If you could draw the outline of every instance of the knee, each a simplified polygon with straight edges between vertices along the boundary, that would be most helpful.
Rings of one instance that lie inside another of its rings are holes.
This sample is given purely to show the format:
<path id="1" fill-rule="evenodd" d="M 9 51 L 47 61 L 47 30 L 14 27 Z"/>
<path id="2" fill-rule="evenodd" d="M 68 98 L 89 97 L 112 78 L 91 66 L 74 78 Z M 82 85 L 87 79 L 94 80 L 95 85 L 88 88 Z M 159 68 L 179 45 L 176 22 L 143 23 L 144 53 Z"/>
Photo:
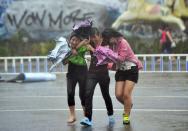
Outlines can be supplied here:
<path id="1" fill-rule="evenodd" d="M 122 93 L 116 93 L 115 96 L 116 94 L 116 99 L 121 100 L 122 100 L 123 96 Z"/>
<path id="2" fill-rule="evenodd" d="M 129 93 L 124 93 L 124 99 L 129 99 L 131 97 Z"/>

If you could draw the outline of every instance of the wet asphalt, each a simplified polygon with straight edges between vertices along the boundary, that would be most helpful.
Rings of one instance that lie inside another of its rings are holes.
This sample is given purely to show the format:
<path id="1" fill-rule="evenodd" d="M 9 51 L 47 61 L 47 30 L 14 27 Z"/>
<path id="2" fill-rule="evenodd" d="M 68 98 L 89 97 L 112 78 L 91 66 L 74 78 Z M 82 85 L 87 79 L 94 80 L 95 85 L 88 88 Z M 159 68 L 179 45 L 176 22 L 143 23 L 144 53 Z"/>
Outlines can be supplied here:
<path id="1" fill-rule="evenodd" d="M 78 88 L 76 88 L 76 94 L 75 98 L 76 104 L 76 114 L 77 120 L 73 125 L 68 125 L 66 122 L 68 115 L 68 110 L 66 92 L 66 78 L 65 74 L 57 74 L 57 79 L 54 81 L 26 83 L 12 83 L 0 82 L 0 131 L 188 131 L 188 73 L 140 73 L 140 78 L 138 83 L 135 87 L 133 93 L 133 101 L 134 105 L 131 114 L 131 124 L 126 126 L 122 124 L 122 117 L 123 107 L 116 99 L 114 93 L 114 87 L 115 83 L 114 78 L 114 72 L 109 73 L 111 78 L 110 91 L 114 108 L 114 114 L 116 122 L 114 126 L 109 126 L 104 101 L 101 94 L 99 86 L 96 87 L 93 102 L 93 127 L 84 127 L 79 124 L 79 122 L 83 117 L 83 113 L 78 94 Z M 15 76 L 1 74 L 2 79 L 7 80 Z"/>

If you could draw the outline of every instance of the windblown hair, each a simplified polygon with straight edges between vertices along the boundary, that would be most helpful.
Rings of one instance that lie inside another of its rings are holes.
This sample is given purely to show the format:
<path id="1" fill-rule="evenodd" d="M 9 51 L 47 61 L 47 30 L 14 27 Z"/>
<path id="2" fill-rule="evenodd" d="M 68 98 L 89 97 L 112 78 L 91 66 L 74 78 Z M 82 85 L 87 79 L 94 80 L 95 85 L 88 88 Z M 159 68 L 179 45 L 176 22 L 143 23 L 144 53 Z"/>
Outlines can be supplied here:
<path id="1" fill-rule="evenodd" d="M 92 27 L 92 23 L 93 24 L 91 20 L 85 20 L 83 21 L 82 21 L 78 23 L 73 26 L 73 32 L 74 32 L 80 36 L 80 38 L 84 39 L 88 39 L 90 35 Z"/>
<path id="2" fill-rule="evenodd" d="M 119 37 L 123 37 L 123 35 L 119 32 L 111 28 L 109 28 L 105 29 L 102 33 L 102 37 L 106 38 Z"/>
<path id="3" fill-rule="evenodd" d="M 91 31 L 90 36 L 99 35 L 97 36 L 101 35 L 101 32 L 97 29 L 99 28 L 94 27 L 90 29 L 92 30 Z"/>
<path id="4" fill-rule="evenodd" d="M 103 40 L 105 43 L 109 43 L 109 40 L 113 37 L 124 37 L 122 34 L 115 30 L 111 28 L 109 28 L 105 29 L 102 33 L 102 36 Z"/>

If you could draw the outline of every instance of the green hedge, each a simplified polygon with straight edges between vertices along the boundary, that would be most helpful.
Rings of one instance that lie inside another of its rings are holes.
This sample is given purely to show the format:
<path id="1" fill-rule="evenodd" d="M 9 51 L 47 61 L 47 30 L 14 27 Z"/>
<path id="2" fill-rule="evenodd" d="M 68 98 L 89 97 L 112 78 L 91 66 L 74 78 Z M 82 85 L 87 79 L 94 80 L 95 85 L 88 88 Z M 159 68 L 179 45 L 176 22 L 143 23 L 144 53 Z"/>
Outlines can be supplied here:
<path id="1" fill-rule="evenodd" d="M 54 48 L 55 44 L 52 40 L 40 42 L 32 41 L 24 42 L 23 39 L 24 38 L 26 33 L 22 32 L 20 32 L 16 34 L 10 39 L 8 40 L 0 40 L 0 56 L 42 56 L 40 55 L 44 56 L 48 54 L 50 50 L 51 50 Z M 135 37 L 136 38 L 130 37 L 125 38 L 127 39 L 135 53 L 138 54 L 156 54 L 161 53 L 159 46 L 159 39 L 155 38 L 151 39 L 147 38 L 147 39 Z M 173 49 L 173 52 L 176 53 L 188 53 L 188 40 L 186 41 L 177 43 L 177 47 Z"/>

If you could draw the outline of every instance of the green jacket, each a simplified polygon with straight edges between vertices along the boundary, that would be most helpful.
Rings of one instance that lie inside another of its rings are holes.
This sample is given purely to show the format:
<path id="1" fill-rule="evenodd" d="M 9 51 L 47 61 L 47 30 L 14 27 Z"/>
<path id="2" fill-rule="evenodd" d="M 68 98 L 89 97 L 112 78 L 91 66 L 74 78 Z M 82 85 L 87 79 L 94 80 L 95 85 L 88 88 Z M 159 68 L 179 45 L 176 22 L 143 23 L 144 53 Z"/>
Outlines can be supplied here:
<path id="1" fill-rule="evenodd" d="M 87 65 L 86 62 L 85 57 L 84 57 L 86 52 L 89 50 L 84 46 L 81 46 L 81 47 L 77 49 L 77 53 L 79 54 L 71 56 L 69 59 L 70 62 L 77 65 Z"/>

